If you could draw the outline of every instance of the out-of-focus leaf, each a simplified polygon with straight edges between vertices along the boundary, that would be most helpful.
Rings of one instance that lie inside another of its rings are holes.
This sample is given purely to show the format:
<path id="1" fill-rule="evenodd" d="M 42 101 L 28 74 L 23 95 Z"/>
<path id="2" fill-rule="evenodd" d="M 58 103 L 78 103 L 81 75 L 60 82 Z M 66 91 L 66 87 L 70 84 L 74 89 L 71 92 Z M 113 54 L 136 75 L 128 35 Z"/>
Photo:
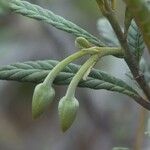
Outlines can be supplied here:
<path id="1" fill-rule="evenodd" d="M 108 20 L 104 18 L 100 19 L 99 18 L 97 25 L 98 30 L 101 37 L 101 41 L 102 39 L 104 43 L 105 42 L 107 45 L 112 46 L 118 46 L 119 44 L 119 42 L 110 24 Z"/>

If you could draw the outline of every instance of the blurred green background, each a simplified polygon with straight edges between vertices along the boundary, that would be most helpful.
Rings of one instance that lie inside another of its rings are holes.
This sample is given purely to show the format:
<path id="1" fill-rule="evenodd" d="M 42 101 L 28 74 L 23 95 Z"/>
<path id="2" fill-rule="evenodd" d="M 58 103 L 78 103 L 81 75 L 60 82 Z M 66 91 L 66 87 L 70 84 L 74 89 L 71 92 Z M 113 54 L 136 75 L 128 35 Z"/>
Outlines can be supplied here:
<path id="1" fill-rule="evenodd" d="M 85 150 L 110 150 L 114 147 L 121 146 L 137 150 L 142 144 L 142 150 L 150 150 L 149 138 L 144 135 L 146 124 L 147 112 L 143 111 L 140 106 L 128 97 L 124 95 L 110 92 L 103 90 L 97 91 L 78 88 L 76 95 L 80 102 L 80 109 L 76 120 L 71 128 L 64 134 L 60 131 L 57 109 L 58 101 L 64 94 L 66 90 L 66 87 L 60 86 L 61 87 L 56 86 L 57 94 L 55 102 L 52 105 L 47 113 L 40 119 L 36 121 L 33 121 L 31 115 L 31 102 L 33 90 L 35 85 L 31 84 L 5 81 L 0 81 L 0 150 Z M 19 15 L 13 14 L 4 10 L 0 9 L 0 66 L 17 62 L 22 62 L 32 60 L 54 59 L 61 60 L 70 54 L 76 51 L 74 44 L 75 37 L 73 36 L 58 30 L 48 25 Z M 51 10 L 55 13 L 64 17 L 74 22 L 98 37 L 99 34 L 97 22 L 102 16 L 94 0 L 31 0 L 29 1 Z M 99 62 L 96 67 L 125 80 L 128 84 L 132 81 L 124 74 L 129 70 L 123 60 L 111 57 L 107 57 Z M 117 17 L 121 25 L 123 23 L 124 9 L 123 3 L 119 1 L 117 4 Z M 76 62 L 80 64 L 83 60 Z"/>

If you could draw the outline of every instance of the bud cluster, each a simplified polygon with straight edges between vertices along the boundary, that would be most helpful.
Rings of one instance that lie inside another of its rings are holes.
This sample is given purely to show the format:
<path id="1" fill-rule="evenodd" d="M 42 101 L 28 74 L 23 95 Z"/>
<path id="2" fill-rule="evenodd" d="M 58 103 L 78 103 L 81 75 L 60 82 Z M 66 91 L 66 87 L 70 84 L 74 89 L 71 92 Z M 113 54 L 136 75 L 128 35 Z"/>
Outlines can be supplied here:
<path id="1" fill-rule="evenodd" d="M 53 82 L 58 74 L 70 63 L 75 60 L 84 56 L 88 54 L 90 57 L 81 67 L 75 75 L 69 85 L 66 94 L 60 101 L 58 107 L 58 111 L 61 127 L 63 132 L 64 132 L 68 129 L 69 129 L 76 117 L 77 111 L 79 107 L 79 103 L 77 99 L 75 97 L 75 92 L 77 87 L 79 83 L 82 79 L 86 80 L 86 79 L 89 74 L 91 70 L 99 59 L 104 56 L 106 55 L 110 55 L 114 54 L 115 55 L 119 53 L 120 53 L 120 49 L 113 48 L 107 47 L 96 47 L 91 45 L 85 38 L 81 37 L 80 37 L 76 39 L 75 43 L 78 48 L 80 48 L 80 51 L 76 52 L 75 54 L 71 55 L 63 60 L 54 67 L 50 72 L 45 79 L 43 83 L 38 84 L 35 88 L 33 95 L 32 106 L 32 114 L 34 119 L 35 119 L 41 116 L 52 102 L 55 96 L 55 91 L 53 87 Z"/>

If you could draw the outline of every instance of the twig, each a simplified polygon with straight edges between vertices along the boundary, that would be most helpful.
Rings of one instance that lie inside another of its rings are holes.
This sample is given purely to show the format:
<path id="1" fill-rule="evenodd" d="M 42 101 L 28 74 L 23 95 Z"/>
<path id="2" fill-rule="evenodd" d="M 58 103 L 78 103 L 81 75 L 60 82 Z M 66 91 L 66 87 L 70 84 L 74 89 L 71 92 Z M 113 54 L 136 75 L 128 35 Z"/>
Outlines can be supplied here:
<path id="1" fill-rule="evenodd" d="M 102 0 L 96 0 L 99 6 L 102 11 L 103 15 L 108 19 L 112 26 L 121 45 L 124 50 L 125 56 L 125 60 L 132 73 L 134 77 L 134 78 L 142 89 L 145 94 L 150 101 L 150 89 L 148 85 L 145 80 L 143 73 L 142 75 L 139 69 L 138 64 L 134 57 L 131 53 L 129 48 L 125 37 L 123 32 L 122 31 L 120 26 L 114 14 L 114 13 L 109 5 L 107 0 L 103 1 L 103 6 L 104 4 L 106 9 L 102 9 L 105 8 L 101 6 L 102 2 Z"/>
<path id="2" fill-rule="evenodd" d="M 148 48 L 149 54 L 150 52 L 150 41 L 149 43 L 150 37 L 150 30 L 149 26 L 150 22 L 149 15 L 150 15 L 149 4 L 149 0 L 124 0 L 124 1 L 128 7 L 134 18 L 136 23 L 137 23 L 142 34 L 146 44 Z"/>

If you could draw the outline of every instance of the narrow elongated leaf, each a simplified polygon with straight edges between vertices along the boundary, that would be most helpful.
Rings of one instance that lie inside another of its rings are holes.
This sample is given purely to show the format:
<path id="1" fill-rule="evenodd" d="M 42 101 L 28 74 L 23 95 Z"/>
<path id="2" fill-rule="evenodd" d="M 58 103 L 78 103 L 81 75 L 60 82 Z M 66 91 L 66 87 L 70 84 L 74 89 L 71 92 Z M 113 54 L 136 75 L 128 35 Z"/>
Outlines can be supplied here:
<path id="1" fill-rule="evenodd" d="M 134 20 L 133 19 L 129 28 L 127 37 L 128 43 L 129 46 L 132 53 L 135 57 L 138 62 L 139 62 L 143 53 L 143 51 L 145 47 L 144 41 L 141 33 L 139 29 Z"/>
<path id="2" fill-rule="evenodd" d="M 146 44 L 147 44 L 147 45 L 149 49 L 149 53 L 150 51 L 150 16 L 149 18 L 150 14 L 150 10 L 149 7 L 150 7 L 148 3 L 150 1 L 144 0 L 124 0 L 130 10 L 130 11 L 132 14 L 135 20 L 141 31 Z"/>
<path id="3" fill-rule="evenodd" d="M 41 7 L 30 3 L 26 1 L 16 0 L 10 0 L 9 6 L 13 12 L 18 13 L 23 15 L 37 20 L 41 20 L 49 24 L 50 24 L 58 29 L 65 31 L 69 33 L 71 33 L 77 37 L 83 37 L 85 38 L 92 43 L 99 46 L 104 46 L 105 44 L 100 41 L 100 40 L 83 29 L 76 25 L 70 21 L 67 20 L 62 17 L 55 14 L 49 10 L 41 8 Z"/>
<path id="4" fill-rule="evenodd" d="M 37 61 L 33 62 L 31 61 L 23 63 L 18 63 L 10 65 L 5 66 L 0 68 L 0 79 L 3 80 L 11 80 L 25 82 L 34 82 L 38 83 L 43 81 L 44 79 L 48 74 L 54 67 L 58 62 L 59 61 L 49 60 L 46 60 L 42 61 Z M 82 80 L 79 84 L 80 87 L 85 87 L 95 89 L 105 89 L 107 90 L 119 92 L 130 96 L 132 97 L 133 96 L 138 95 L 136 91 L 126 84 L 125 82 L 99 70 L 93 69 L 90 74 L 87 78 L 87 80 Z M 54 82 L 55 84 L 62 85 L 68 85 L 73 77 L 80 67 L 80 66 L 74 64 L 70 64 L 59 74 Z"/>
<path id="5" fill-rule="evenodd" d="M 105 42 L 103 43 L 105 43 L 109 46 L 118 46 L 120 45 L 115 33 L 114 32 L 114 31 L 111 25 L 107 19 L 106 18 L 102 18 L 98 20 L 97 25 L 98 30 L 100 35 L 101 35 L 101 40 Z"/>

